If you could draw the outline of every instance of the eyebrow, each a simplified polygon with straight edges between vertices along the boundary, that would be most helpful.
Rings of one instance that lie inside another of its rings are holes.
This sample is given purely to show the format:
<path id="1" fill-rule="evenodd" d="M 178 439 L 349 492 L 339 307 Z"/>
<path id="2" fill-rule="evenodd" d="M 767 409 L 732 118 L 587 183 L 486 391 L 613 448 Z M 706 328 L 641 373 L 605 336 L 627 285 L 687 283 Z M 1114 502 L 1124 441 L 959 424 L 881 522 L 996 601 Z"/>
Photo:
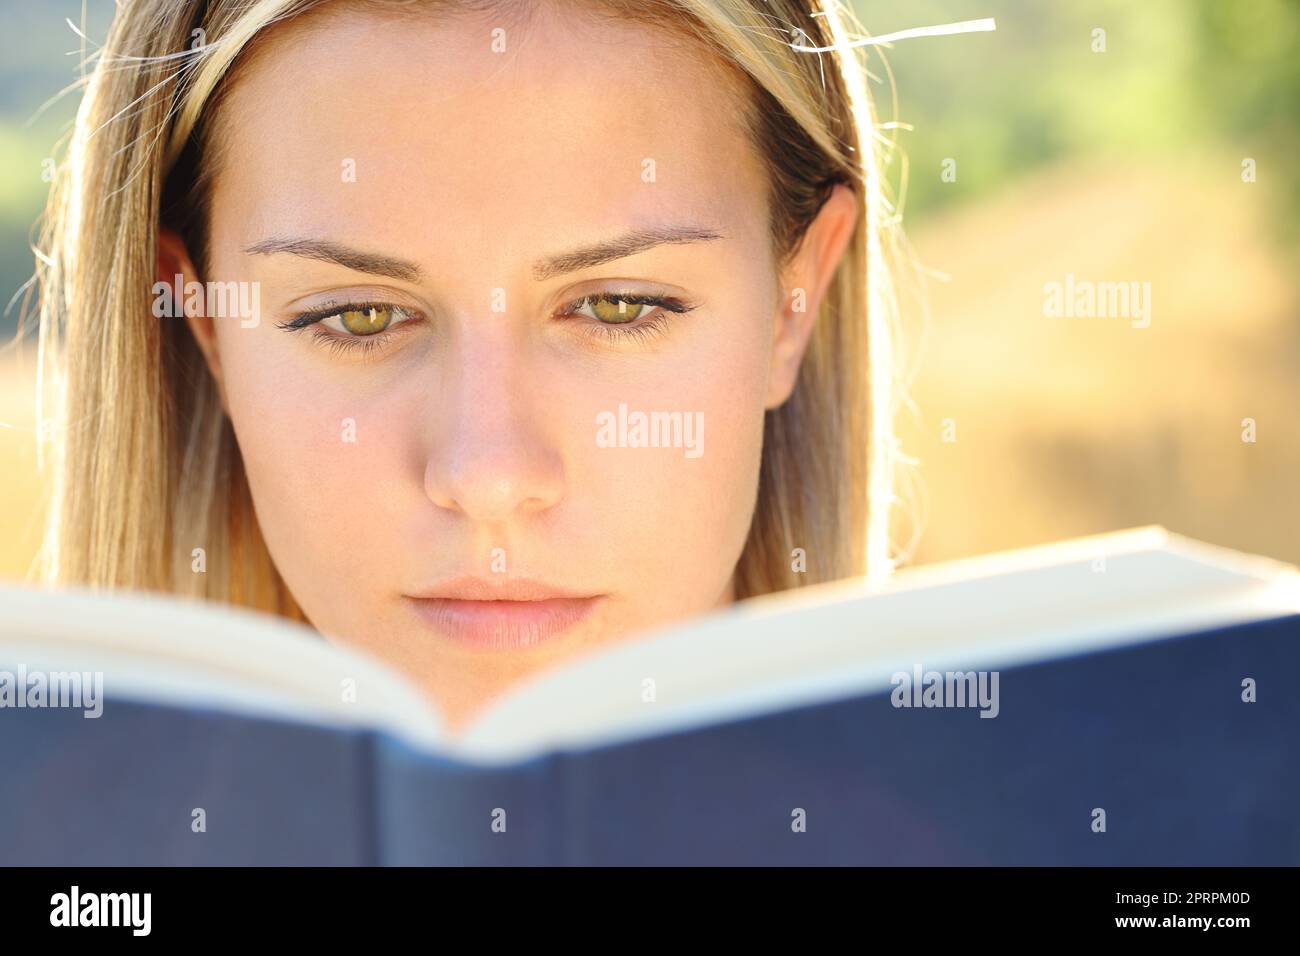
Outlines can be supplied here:
<path id="1" fill-rule="evenodd" d="M 617 238 L 545 258 L 534 263 L 532 273 L 535 280 L 539 281 L 635 255 L 660 245 L 690 243 L 722 239 L 724 235 L 714 230 L 697 226 L 660 226 L 633 230 Z M 245 247 L 244 252 L 254 255 L 286 253 L 305 258 L 336 264 L 354 271 L 385 276 L 412 283 L 420 282 L 422 274 L 418 264 L 390 256 L 368 252 L 326 240 L 288 237 L 272 237 Z"/>
<path id="2" fill-rule="evenodd" d="M 538 281 L 543 281 L 560 275 L 634 255 L 660 245 L 709 241 L 724 238 L 719 232 L 697 226 L 666 226 L 633 230 L 617 238 L 544 259 L 533 265 L 533 276 Z"/>
<path id="3" fill-rule="evenodd" d="M 246 247 L 243 252 L 255 255 L 287 253 L 305 258 L 336 264 L 355 271 L 384 276 L 412 283 L 420 282 L 421 271 L 415 263 L 380 254 L 370 253 L 326 240 L 273 237 Z"/>

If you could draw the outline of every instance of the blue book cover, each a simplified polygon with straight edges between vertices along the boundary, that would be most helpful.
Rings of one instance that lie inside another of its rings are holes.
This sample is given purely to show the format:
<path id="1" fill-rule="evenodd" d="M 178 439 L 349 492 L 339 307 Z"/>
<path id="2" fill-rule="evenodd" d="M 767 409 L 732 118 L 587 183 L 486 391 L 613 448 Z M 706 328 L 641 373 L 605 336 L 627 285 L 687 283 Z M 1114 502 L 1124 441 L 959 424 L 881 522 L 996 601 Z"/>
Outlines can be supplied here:
<path id="1" fill-rule="evenodd" d="M 1300 702 L 1292 678 L 1300 669 L 1300 598 L 1293 569 L 1145 532 L 1108 536 L 917 572 L 882 590 L 847 584 L 761 602 L 582 660 L 513 694 L 460 736 L 449 736 L 397 676 L 274 621 L 155 599 L 6 591 L 0 665 L 0 863 L 23 865 L 923 865 L 1295 865 L 1300 863 Z M 103 693 L 72 700 L 68 676 L 103 673 Z M 251 645 L 276 664 L 250 674 L 237 663 Z M 339 681 L 352 681 L 356 699 L 336 700 Z M 180 641 L 188 654 L 163 654 Z"/>

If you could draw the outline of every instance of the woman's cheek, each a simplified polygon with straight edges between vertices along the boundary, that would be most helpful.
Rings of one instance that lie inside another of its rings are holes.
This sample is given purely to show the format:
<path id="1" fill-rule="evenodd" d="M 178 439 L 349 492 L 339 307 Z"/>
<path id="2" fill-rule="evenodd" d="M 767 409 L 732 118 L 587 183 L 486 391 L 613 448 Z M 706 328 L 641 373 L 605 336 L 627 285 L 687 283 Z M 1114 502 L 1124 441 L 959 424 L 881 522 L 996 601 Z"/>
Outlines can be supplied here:
<path id="1" fill-rule="evenodd" d="M 257 370 L 238 363 L 227 372 L 227 398 L 262 533 L 279 571 L 295 595 L 306 604 L 326 601 L 343 586 L 359 601 L 367 592 L 365 581 L 385 553 L 383 512 L 386 490 L 395 487 L 397 476 L 392 474 L 396 423 L 383 414 L 383 406 L 359 401 L 339 389 L 284 367 Z"/>
<path id="2" fill-rule="evenodd" d="M 627 594 L 652 617 L 665 619 L 710 608 L 729 580 L 748 533 L 756 494 L 763 433 L 762 378 L 755 363 L 738 362 L 729 366 L 700 369 L 646 387 L 616 390 L 617 398 L 595 408 L 585 442 L 576 445 L 587 449 L 581 469 L 583 494 L 599 504 L 595 511 L 607 545 L 605 560 L 622 569 Z"/>

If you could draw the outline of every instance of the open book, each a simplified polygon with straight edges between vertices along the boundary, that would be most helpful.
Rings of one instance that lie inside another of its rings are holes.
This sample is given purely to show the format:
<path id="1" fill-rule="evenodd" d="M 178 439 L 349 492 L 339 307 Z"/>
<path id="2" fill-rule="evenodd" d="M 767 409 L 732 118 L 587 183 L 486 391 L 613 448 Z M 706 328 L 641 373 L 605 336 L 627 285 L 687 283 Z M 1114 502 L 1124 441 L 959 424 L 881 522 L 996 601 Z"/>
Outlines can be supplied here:
<path id="1" fill-rule="evenodd" d="M 883 587 L 843 581 L 760 598 L 664 632 L 616 643 L 521 683 L 455 736 L 408 681 L 385 666 L 288 622 L 237 610 L 155 596 L 0 590 L 0 863 L 1300 863 L 1300 693 L 1300 571 L 1287 565 L 1194 542 L 1154 526 L 900 572 Z"/>

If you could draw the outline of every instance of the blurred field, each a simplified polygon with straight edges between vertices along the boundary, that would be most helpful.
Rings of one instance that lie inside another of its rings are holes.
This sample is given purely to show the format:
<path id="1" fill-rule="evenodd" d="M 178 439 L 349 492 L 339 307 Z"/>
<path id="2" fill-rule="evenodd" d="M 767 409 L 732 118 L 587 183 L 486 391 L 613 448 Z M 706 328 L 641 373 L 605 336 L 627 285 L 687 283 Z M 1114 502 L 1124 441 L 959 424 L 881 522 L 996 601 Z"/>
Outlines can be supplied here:
<path id="1" fill-rule="evenodd" d="M 918 560 L 923 562 L 1155 522 L 1213 542 L 1300 562 L 1300 508 L 1296 505 L 1300 458 L 1300 327 L 1295 264 L 1269 237 L 1267 222 L 1274 199 L 1258 185 L 1242 183 L 1234 158 L 1179 168 L 1166 163 L 1063 166 L 1020 181 L 1014 190 L 928 221 L 912 238 L 925 265 L 951 274 L 951 282 L 929 284 L 933 317 L 913 391 L 919 414 L 901 420 L 905 449 L 919 456 L 928 514 Z M 1043 283 L 1063 280 L 1068 272 L 1081 279 L 1151 281 L 1151 325 L 1142 329 L 1121 318 L 1046 318 L 1043 311 Z M 1242 419 L 1256 420 L 1256 442 L 1242 442 Z M 943 442 L 945 418 L 955 426 L 956 441 Z"/>

